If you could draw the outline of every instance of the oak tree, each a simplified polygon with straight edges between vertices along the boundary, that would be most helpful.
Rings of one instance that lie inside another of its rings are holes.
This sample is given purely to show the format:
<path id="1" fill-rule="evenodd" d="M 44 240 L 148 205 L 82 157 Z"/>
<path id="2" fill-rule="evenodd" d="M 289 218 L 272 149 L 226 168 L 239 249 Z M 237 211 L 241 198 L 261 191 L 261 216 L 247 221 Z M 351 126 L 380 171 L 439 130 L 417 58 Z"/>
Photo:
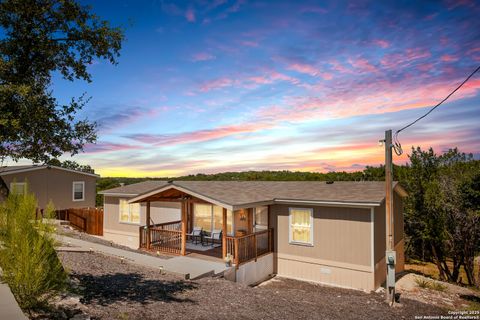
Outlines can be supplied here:
<path id="1" fill-rule="evenodd" d="M 103 20 L 92 12 L 90 7 L 82 5 L 73 0 L 2 0 L 0 4 L 0 162 L 8 157 L 16 161 L 22 158 L 29 159 L 36 163 L 45 162 L 66 153 L 73 155 L 81 151 L 86 143 L 90 143 L 96 141 L 96 124 L 86 119 L 78 119 L 77 113 L 88 100 L 84 96 L 73 98 L 66 104 L 61 104 L 55 97 L 52 90 L 52 77 L 55 73 L 60 74 L 66 80 L 71 81 L 78 79 L 90 82 L 92 79 L 88 69 L 95 59 L 102 59 L 116 65 L 124 35 L 123 28 L 112 27 L 108 21 Z"/>

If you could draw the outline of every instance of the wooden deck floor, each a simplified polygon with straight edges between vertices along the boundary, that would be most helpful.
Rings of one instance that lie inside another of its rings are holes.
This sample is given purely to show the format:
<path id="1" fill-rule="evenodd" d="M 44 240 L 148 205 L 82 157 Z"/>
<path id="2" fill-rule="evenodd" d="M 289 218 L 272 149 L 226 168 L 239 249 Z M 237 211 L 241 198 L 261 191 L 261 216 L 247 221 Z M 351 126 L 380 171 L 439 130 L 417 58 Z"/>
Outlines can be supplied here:
<path id="1" fill-rule="evenodd" d="M 221 247 L 216 247 L 209 250 L 202 251 L 192 250 L 191 249 L 187 251 L 187 256 L 203 259 L 213 261 L 223 261 L 222 256 L 222 247 L 220 246 Z"/>

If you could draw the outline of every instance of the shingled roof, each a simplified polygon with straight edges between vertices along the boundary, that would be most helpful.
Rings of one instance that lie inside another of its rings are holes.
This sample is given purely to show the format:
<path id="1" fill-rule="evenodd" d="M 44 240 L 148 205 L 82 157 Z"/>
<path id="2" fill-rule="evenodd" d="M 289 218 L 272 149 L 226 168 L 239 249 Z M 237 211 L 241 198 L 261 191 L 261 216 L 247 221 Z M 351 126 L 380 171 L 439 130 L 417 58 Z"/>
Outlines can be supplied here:
<path id="1" fill-rule="evenodd" d="M 20 173 L 31 171 L 47 169 L 54 169 L 66 171 L 74 173 L 81 174 L 89 176 L 99 177 L 99 175 L 94 173 L 86 172 L 78 170 L 70 169 L 56 166 L 43 164 L 37 165 L 33 164 L 35 165 L 26 165 L 4 166 L 0 166 L 0 176 L 1 176 Z"/>
<path id="2" fill-rule="evenodd" d="M 201 196 L 212 200 L 228 207 L 245 207 L 252 204 L 259 203 L 302 202 L 324 202 L 344 204 L 375 205 L 380 205 L 385 197 L 385 182 L 370 181 L 356 182 L 345 181 L 330 183 L 315 181 L 174 181 L 170 183 L 166 181 L 147 181 L 103 191 L 99 193 L 106 195 L 125 195 L 134 196 L 131 201 L 140 201 L 154 194 L 173 188 L 197 196 Z M 405 195 L 405 191 L 395 182 L 394 187 L 400 194 Z"/>

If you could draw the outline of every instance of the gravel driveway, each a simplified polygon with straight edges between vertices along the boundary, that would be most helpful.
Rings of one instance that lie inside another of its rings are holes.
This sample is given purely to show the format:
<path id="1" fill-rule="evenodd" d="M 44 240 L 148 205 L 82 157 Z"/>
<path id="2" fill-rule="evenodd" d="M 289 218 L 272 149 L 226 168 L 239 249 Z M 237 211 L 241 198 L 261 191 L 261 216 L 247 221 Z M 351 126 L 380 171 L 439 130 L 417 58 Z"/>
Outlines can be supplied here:
<path id="1" fill-rule="evenodd" d="M 252 288 L 221 279 L 207 278 L 194 281 L 185 281 L 173 275 L 163 274 L 158 270 L 140 267 L 123 262 L 119 259 L 94 253 L 82 253 L 64 252 L 59 254 L 62 261 L 74 280 L 79 283 L 82 297 L 80 307 L 94 319 L 403 319 L 412 319 L 417 316 L 446 314 L 446 311 L 437 307 L 411 300 L 403 299 L 400 307 L 390 308 L 383 301 L 382 295 L 373 293 L 369 294 L 358 291 L 334 288 L 292 280 L 276 278 L 263 285 Z"/>

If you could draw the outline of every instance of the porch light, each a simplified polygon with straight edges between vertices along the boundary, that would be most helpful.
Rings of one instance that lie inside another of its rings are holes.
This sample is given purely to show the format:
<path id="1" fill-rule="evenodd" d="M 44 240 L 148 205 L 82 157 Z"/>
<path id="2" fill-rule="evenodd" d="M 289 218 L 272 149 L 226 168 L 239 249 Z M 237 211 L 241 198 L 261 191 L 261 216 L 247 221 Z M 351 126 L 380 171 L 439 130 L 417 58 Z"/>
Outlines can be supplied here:
<path id="1" fill-rule="evenodd" d="M 240 221 L 245 221 L 246 220 L 246 216 L 244 212 L 242 211 L 240 215 Z"/>

